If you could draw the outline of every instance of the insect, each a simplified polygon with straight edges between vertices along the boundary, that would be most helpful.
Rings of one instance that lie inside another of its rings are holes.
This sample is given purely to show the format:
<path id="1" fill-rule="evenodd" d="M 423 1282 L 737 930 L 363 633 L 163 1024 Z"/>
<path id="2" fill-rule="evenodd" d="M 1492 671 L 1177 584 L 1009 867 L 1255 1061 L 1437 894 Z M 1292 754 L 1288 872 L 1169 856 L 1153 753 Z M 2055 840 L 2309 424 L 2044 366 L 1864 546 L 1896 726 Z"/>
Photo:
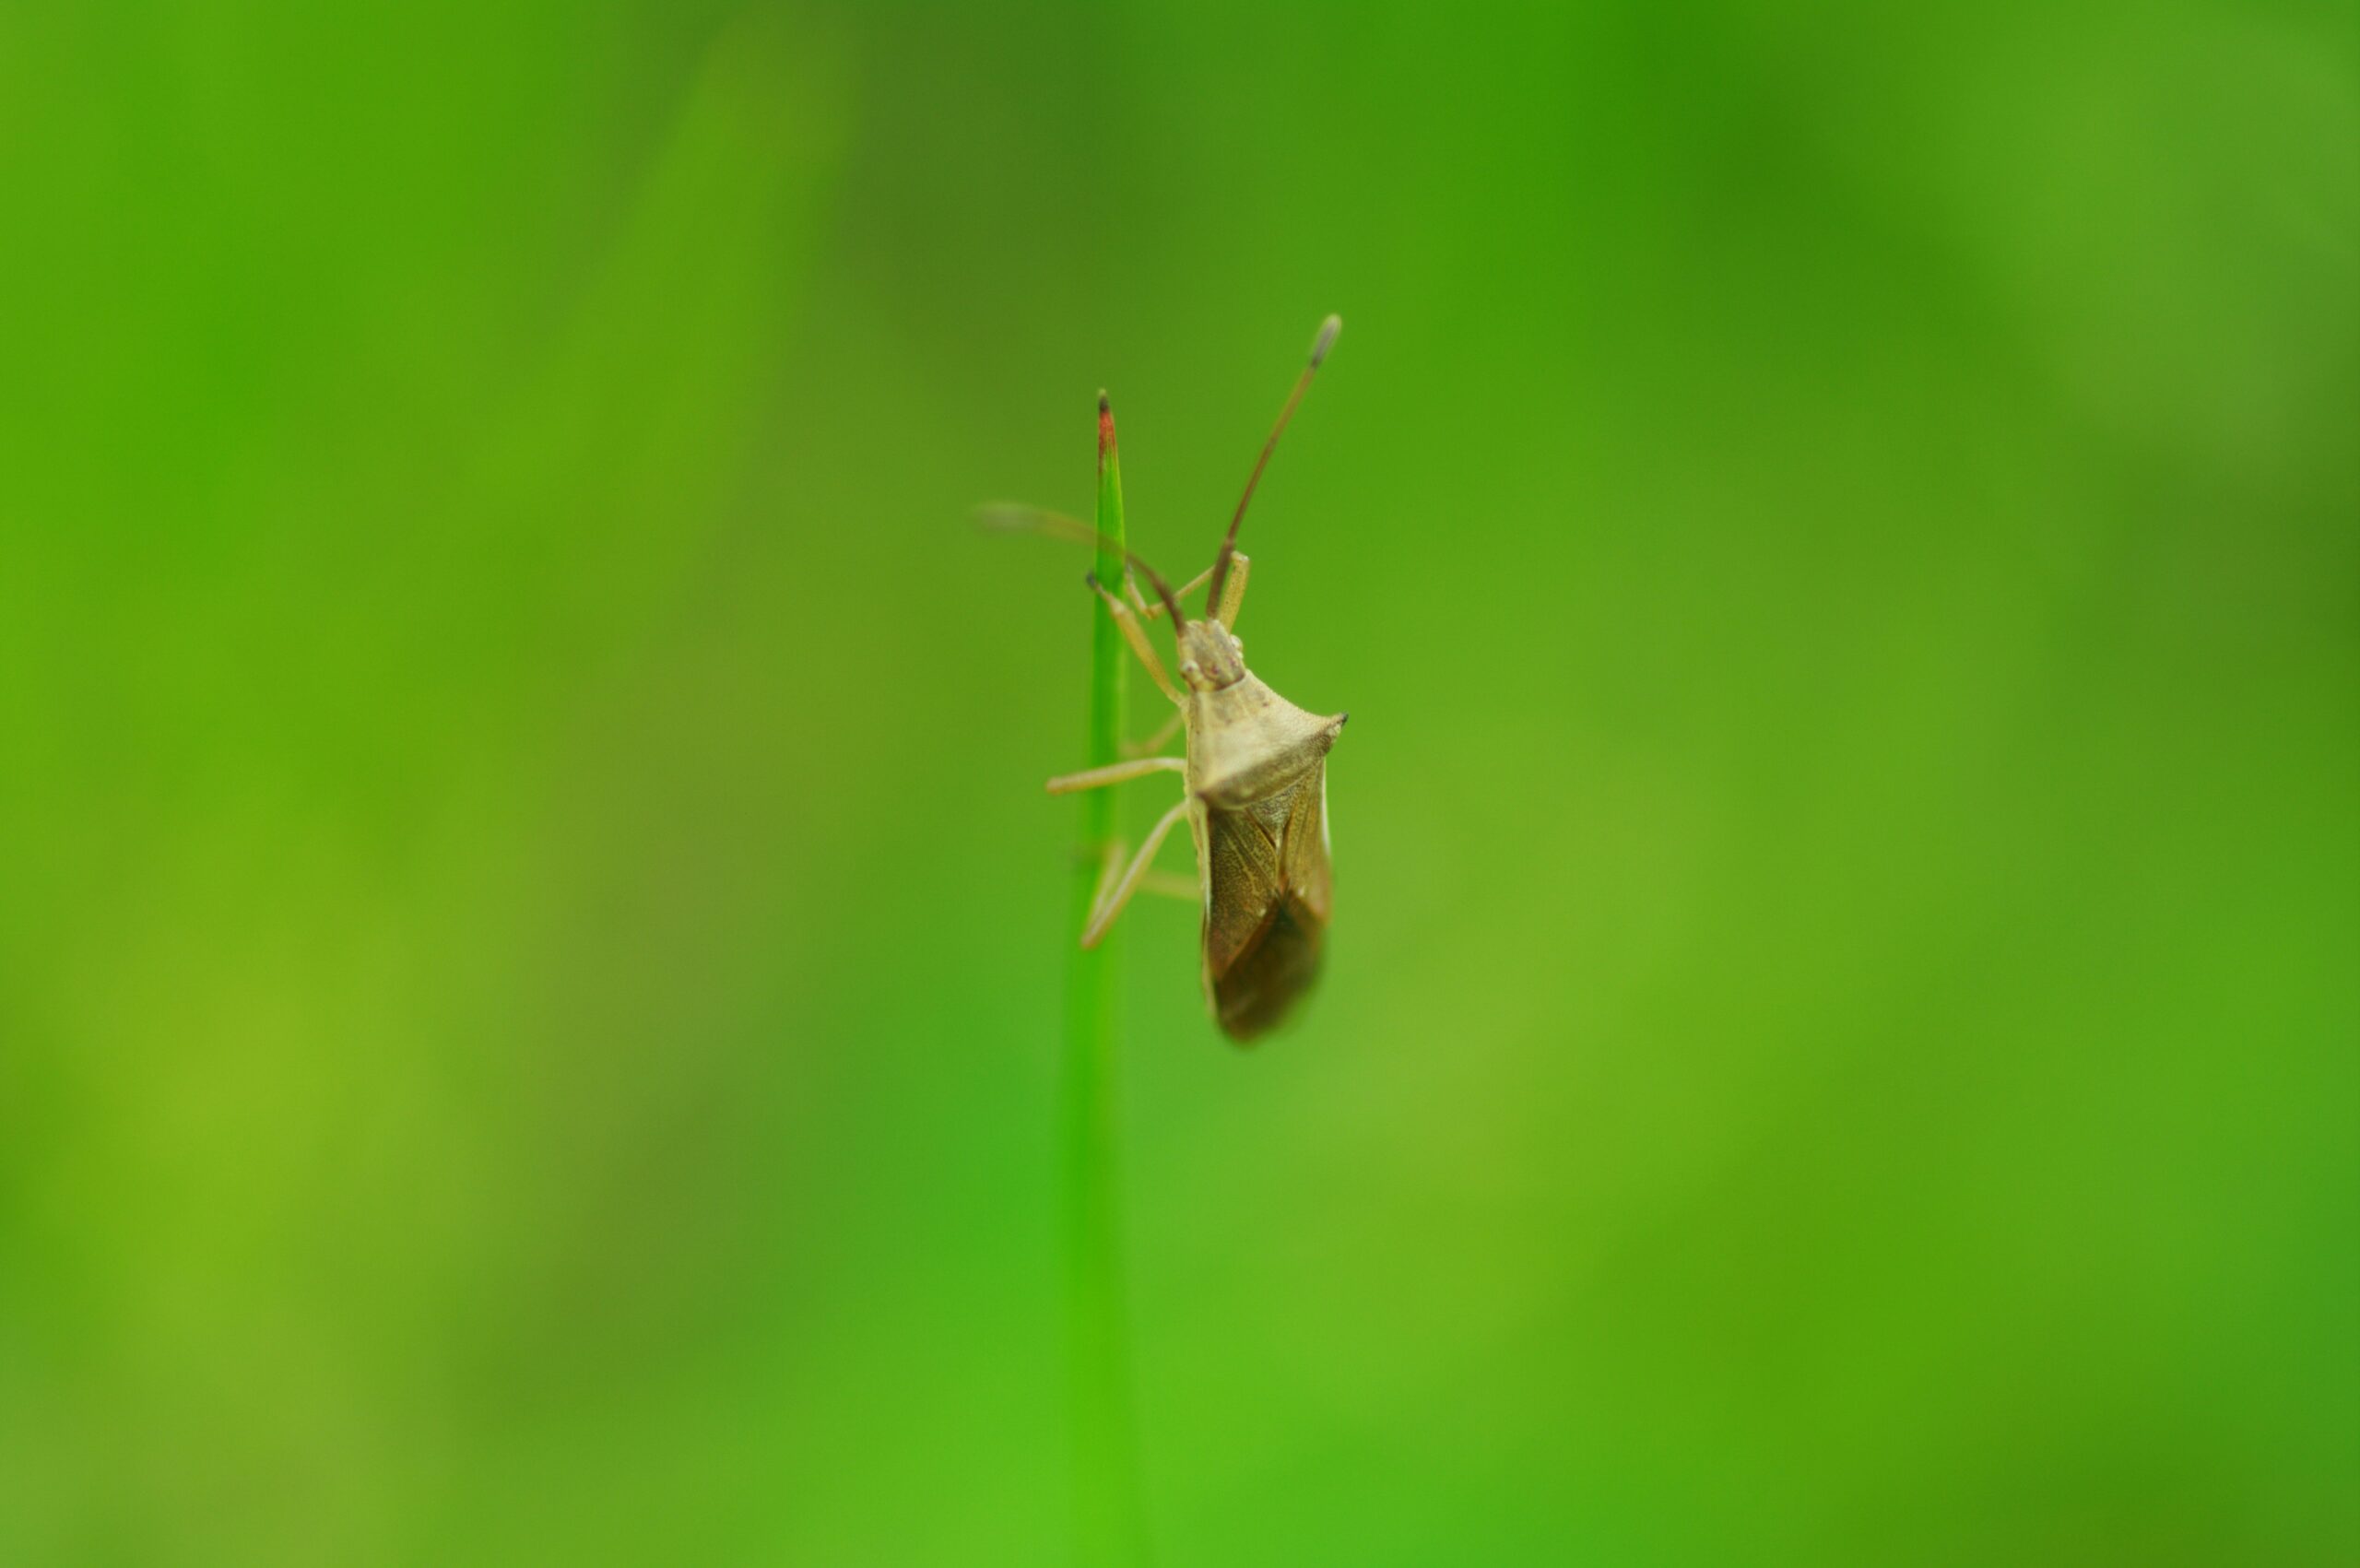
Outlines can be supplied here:
<path id="1" fill-rule="evenodd" d="M 1182 774 L 1184 796 L 1159 819 L 1126 866 L 1121 844 L 1112 844 L 1081 941 L 1092 947 L 1141 890 L 1190 893 L 1150 873 L 1152 861 L 1174 825 L 1187 821 L 1198 862 L 1195 895 L 1202 904 L 1201 972 L 1207 1004 L 1217 1025 L 1234 1042 L 1249 1043 L 1280 1024 L 1318 977 L 1332 900 L 1325 761 L 1349 714 L 1316 715 L 1287 701 L 1249 670 L 1236 629 L 1252 561 L 1234 547 L 1240 525 L 1273 450 L 1341 327 L 1332 314 L 1321 324 L 1308 358 L 1252 471 L 1212 567 L 1176 591 L 1138 555 L 1124 551 L 1128 566 L 1146 577 L 1157 597 L 1150 605 L 1127 569 L 1120 597 L 1092 574 L 1087 581 L 1154 682 L 1177 711 L 1139 750 L 1159 753 L 1177 726 L 1185 732 L 1185 756 L 1147 755 L 1047 781 L 1054 795 L 1093 789 L 1162 773 Z M 1097 544 L 1098 532 L 1079 521 L 1032 509 L 997 507 L 986 520 Z M 1174 630 L 1179 684 L 1175 685 L 1147 635 L 1144 623 L 1167 614 Z M 1197 620 L 1182 616 L 1179 596 L 1207 586 L 1207 615 Z M 1102 440 L 1111 434 L 1111 416 L 1101 395 Z"/>

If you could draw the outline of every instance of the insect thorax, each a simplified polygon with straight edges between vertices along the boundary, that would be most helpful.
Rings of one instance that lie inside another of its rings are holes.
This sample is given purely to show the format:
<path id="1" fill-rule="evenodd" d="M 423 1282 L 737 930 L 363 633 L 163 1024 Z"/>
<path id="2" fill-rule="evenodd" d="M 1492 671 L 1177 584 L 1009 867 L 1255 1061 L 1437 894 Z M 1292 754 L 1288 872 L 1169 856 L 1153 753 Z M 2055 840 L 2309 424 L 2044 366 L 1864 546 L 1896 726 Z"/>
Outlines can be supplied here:
<path id="1" fill-rule="evenodd" d="M 1344 723 L 1343 716 L 1317 716 L 1290 702 L 1248 671 L 1219 690 L 1189 692 L 1187 783 L 1190 792 L 1215 807 L 1231 808 L 1277 794 L 1322 762 Z"/>

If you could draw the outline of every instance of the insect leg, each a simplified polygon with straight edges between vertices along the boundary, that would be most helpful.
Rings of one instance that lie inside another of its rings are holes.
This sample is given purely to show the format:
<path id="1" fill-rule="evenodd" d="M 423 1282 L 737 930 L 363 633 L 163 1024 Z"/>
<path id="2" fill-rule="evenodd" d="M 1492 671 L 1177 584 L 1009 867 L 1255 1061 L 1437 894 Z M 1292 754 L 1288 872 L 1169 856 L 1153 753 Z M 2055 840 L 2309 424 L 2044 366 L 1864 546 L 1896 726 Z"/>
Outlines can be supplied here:
<path id="1" fill-rule="evenodd" d="M 1130 609 L 1092 574 L 1085 579 L 1093 591 L 1105 602 L 1122 633 L 1164 695 L 1176 705 L 1182 701 L 1181 696 L 1146 637 L 1139 621 Z"/>
<path id="2" fill-rule="evenodd" d="M 1173 898 L 1194 904 L 1202 902 L 1203 891 L 1197 878 L 1176 872 L 1150 871 L 1142 878 L 1137 891 Z"/>
<path id="3" fill-rule="evenodd" d="M 1127 574 L 1127 586 L 1132 602 L 1144 619 L 1152 619 L 1161 618 L 1164 612 L 1162 604 L 1149 604 L 1139 591 L 1135 579 Z M 1205 584 L 1211 574 L 1213 568 L 1208 568 L 1195 578 L 1174 590 L 1174 599 L 1185 596 Z"/>
<path id="4" fill-rule="evenodd" d="M 1232 561 L 1233 574 L 1224 587 L 1221 601 L 1216 619 L 1233 632 L 1245 592 L 1251 560 L 1242 552 L 1233 553 Z"/>
<path id="5" fill-rule="evenodd" d="M 1107 841 L 1102 848 L 1102 865 L 1092 893 L 1092 907 L 1093 911 L 1107 898 L 1127 859 L 1128 846 L 1125 841 L 1118 837 Z"/>
<path id="6" fill-rule="evenodd" d="M 1159 751 L 1170 741 L 1185 718 L 1185 710 L 1175 709 L 1151 736 L 1142 740 L 1122 743 L 1126 752 L 1134 756 L 1143 756 Z"/>
<path id="7" fill-rule="evenodd" d="M 1151 861 L 1173 827 L 1186 816 L 1189 802 L 1185 797 L 1159 819 L 1118 883 L 1098 902 L 1080 939 L 1083 947 L 1093 947 L 1127 902 L 1148 872 Z"/>
<path id="8" fill-rule="evenodd" d="M 1186 764 L 1185 759 L 1169 757 L 1149 757 L 1131 760 L 1051 779 L 1045 784 L 1048 794 L 1074 793 L 1126 782 L 1161 772 L 1184 772 Z"/>

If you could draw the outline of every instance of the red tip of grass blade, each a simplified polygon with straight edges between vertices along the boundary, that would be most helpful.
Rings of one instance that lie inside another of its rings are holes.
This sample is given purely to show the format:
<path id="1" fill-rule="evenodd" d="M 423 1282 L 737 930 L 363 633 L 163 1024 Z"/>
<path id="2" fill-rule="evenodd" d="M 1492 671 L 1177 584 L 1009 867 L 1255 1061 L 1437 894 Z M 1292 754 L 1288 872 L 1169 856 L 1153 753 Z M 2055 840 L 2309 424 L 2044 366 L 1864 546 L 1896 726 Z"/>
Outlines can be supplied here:
<path id="1" fill-rule="evenodd" d="M 1101 464 L 1116 449 L 1115 429 L 1107 393 L 1102 389 L 1098 395 L 1099 428 L 1098 432 L 1098 452 Z"/>

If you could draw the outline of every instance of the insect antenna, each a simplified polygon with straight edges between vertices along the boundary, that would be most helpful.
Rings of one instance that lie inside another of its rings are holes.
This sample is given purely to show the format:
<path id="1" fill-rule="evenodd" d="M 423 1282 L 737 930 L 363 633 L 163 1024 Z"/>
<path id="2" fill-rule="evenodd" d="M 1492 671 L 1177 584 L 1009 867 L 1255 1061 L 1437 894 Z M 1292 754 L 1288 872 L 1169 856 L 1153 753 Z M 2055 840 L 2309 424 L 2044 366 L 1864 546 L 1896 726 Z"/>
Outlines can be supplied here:
<path id="1" fill-rule="evenodd" d="M 1222 591 L 1233 556 L 1239 526 L 1270 455 L 1340 329 L 1340 316 L 1331 313 L 1321 324 L 1311 349 L 1308 361 L 1289 395 L 1252 471 L 1223 540 L 1209 585 L 1208 616 L 1211 616 L 1221 604 Z"/>
<path id="2" fill-rule="evenodd" d="M 984 527 L 1005 532 L 1032 532 L 1092 547 L 1108 545 L 1119 550 L 1128 566 L 1144 576 L 1163 604 L 1176 635 L 1184 621 L 1175 593 L 1166 580 L 1136 552 L 1119 545 L 1092 526 L 1068 515 L 1019 503 L 998 503 L 979 508 L 975 517 Z M 1095 572 L 1087 580 L 1097 583 Z"/>
<path id="3" fill-rule="evenodd" d="M 1174 591 L 1168 583 L 1147 563 L 1126 548 L 1123 552 L 1128 565 L 1144 574 L 1164 606 L 1176 639 L 1185 623 Z M 1094 572 L 1085 575 L 1094 584 L 1096 579 Z"/>

